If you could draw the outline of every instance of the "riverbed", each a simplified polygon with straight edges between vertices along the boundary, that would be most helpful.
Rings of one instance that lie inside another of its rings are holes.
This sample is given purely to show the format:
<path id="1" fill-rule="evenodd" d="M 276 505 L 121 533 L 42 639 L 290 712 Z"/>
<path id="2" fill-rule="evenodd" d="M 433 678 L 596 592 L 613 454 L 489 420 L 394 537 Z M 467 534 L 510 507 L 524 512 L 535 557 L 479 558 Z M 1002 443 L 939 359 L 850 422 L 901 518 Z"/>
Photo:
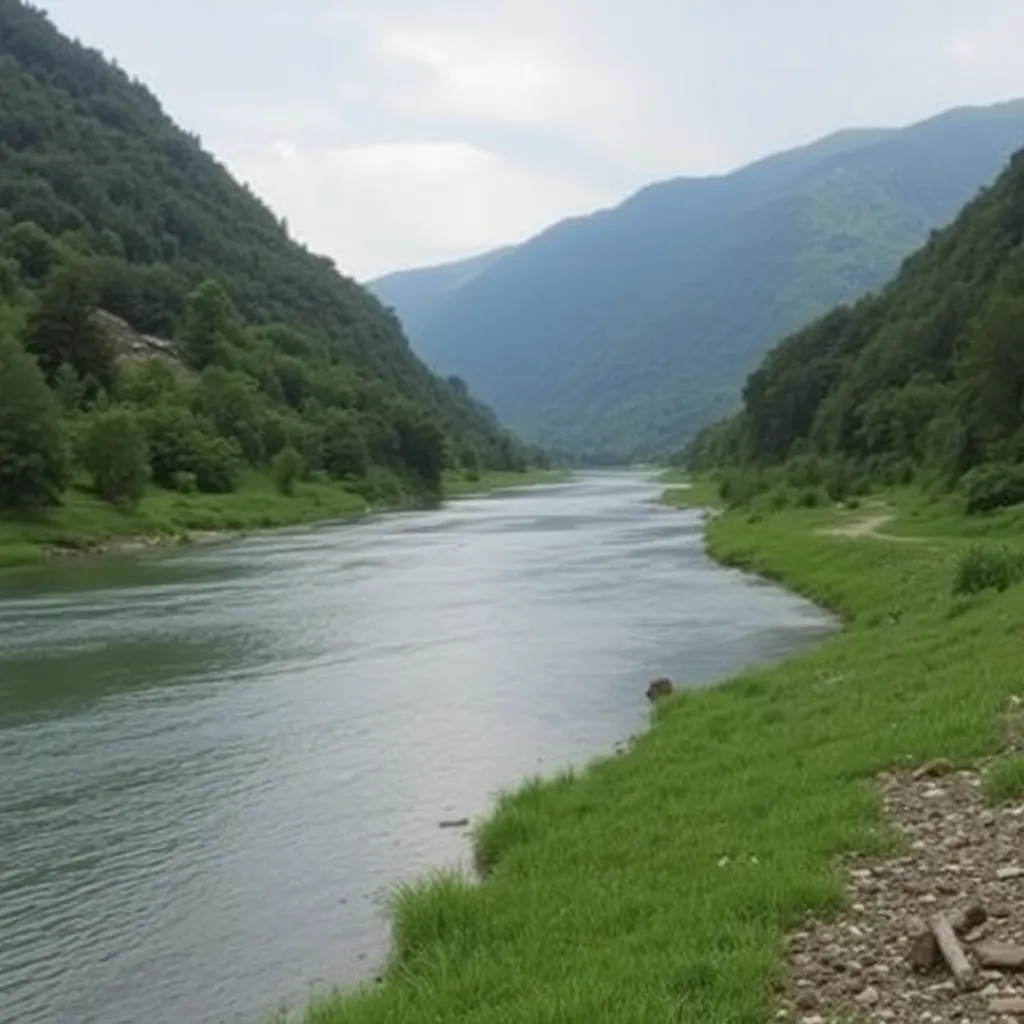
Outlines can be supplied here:
<path id="1" fill-rule="evenodd" d="M 459 501 L 440 509 L 276 533 L 218 545 L 106 558 L 0 575 L 0 1020 L 21 1024 L 211 1024 L 256 1022 L 274 1006 L 299 1004 L 313 991 L 370 977 L 387 952 L 384 902 L 390 889 L 435 867 L 469 862 L 469 833 L 440 822 L 485 815 L 500 789 L 606 753 L 649 720 L 644 690 L 651 677 L 668 674 L 681 686 L 702 686 L 813 643 L 834 628 L 830 618 L 794 595 L 711 562 L 703 552 L 700 514 L 662 509 L 654 475 L 637 473 L 581 474 L 563 484 Z"/>

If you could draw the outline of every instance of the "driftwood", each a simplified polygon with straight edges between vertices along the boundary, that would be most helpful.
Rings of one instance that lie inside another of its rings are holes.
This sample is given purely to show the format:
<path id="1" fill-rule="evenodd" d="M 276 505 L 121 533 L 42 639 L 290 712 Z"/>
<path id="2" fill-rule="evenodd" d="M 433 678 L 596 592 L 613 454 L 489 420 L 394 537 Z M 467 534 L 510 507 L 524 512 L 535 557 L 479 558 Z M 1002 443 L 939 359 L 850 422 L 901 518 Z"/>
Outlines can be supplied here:
<path id="1" fill-rule="evenodd" d="M 909 956 L 912 964 L 918 971 L 925 972 L 935 967 L 944 955 L 933 927 L 929 926 L 915 936 L 911 944 Z M 944 918 L 954 936 L 961 936 L 974 930 L 987 920 L 987 911 L 981 904 L 973 903 L 956 911 Z"/>
<path id="2" fill-rule="evenodd" d="M 930 928 L 940 951 L 952 974 L 957 988 L 961 991 L 966 991 L 971 987 L 974 980 L 974 971 L 963 950 L 950 919 L 941 913 L 933 916 L 930 921 Z"/>

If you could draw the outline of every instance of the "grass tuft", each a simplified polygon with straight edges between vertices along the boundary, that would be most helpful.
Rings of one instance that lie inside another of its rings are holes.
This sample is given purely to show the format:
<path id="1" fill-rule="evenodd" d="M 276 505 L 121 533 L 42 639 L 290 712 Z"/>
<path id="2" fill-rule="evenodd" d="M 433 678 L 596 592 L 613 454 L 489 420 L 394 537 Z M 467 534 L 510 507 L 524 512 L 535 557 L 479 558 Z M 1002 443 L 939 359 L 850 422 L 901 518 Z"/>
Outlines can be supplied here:
<path id="1" fill-rule="evenodd" d="M 985 773 L 984 780 L 985 795 L 991 803 L 1006 803 L 1020 801 L 1024 796 L 1024 757 L 1014 756 L 999 759 L 992 764 Z"/>

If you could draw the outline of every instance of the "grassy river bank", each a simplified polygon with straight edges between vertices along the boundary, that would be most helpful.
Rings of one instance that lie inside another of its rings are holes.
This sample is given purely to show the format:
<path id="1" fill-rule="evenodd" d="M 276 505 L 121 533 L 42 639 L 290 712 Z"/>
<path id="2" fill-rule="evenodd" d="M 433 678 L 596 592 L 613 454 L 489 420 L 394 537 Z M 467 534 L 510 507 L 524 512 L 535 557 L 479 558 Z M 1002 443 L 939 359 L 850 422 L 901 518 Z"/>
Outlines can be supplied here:
<path id="1" fill-rule="evenodd" d="M 401 502 L 372 506 L 365 496 L 332 481 L 299 483 L 292 495 L 281 494 L 267 475 L 250 472 L 230 494 L 186 494 L 151 488 L 135 509 L 121 509 L 100 500 L 87 489 L 69 489 L 62 505 L 37 518 L 0 516 L 0 568 L 39 564 L 57 556 L 78 553 L 92 553 L 108 549 L 186 542 L 208 536 L 282 527 L 363 514 L 378 508 L 402 508 Z M 558 482 L 567 475 L 558 471 L 532 470 L 522 473 L 485 473 L 472 480 L 460 474 L 448 474 L 444 481 L 445 498 L 464 497 L 512 487 Z"/>
<path id="2" fill-rule="evenodd" d="M 968 522 L 948 503 L 931 503 L 905 492 L 866 502 L 860 510 L 788 509 L 757 516 L 731 511 L 708 521 L 707 544 L 716 559 L 782 582 L 843 616 L 846 628 L 823 644 L 779 665 L 752 670 L 714 689 L 678 694 L 656 709 L 654 726 L 626 753 L 553 780 L 532 782 L 505 796 L 474 836 L 484 884 L 443 873 L 397 892 L 393 898 L 394 952 L 381 984 L 316 1002 L 306 1012 L 308 1024 L 512 1024 L 650 1024 L 659 1020 L 708 1024 L 759 1024 L 773 1019 L 786 933 L 808 915 L 828 915 L 846 905 L 837 858 L 856 851 L 887 853 L 897 845 L 882 823 L 872 778 L 880 769 L 943 757 L 965 763 L 999 750 L 1006 701 L 1024 688 L 1018 675 L 1024 624 L 1024 586 L 956 598 L 951 590 L 960 557 L 981 534 L 1013 541 L 1024 536 L 1020 512 Z M 700 489 L 669 491 L 671 504 L 704 503 L 712 492 Z"/>

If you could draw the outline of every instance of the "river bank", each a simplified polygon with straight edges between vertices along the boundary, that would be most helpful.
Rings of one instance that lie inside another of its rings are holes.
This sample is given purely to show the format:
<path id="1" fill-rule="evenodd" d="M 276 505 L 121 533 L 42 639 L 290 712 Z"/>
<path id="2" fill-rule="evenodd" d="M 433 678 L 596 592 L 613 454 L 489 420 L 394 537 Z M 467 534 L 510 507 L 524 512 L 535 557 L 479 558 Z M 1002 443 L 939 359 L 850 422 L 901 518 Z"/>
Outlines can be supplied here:
<path id="1" fill-rule="evenodd" d="M 118 509 L 84 490 L 70 489 L 62 506 L 36 518 L 0 518 L 0 569 L 42 564 L 54 558 L 221 540 L 253 532 L 416 506 L 414 499 L 372 504 L 365 497 L 335 482 L 301 482 L 292 495 L 282 495 L 267 476 L 250 472 L 235 492 L 225 495 L 187 494 L 151 489 L 134 510 Z M 507 488 L 559 482 L 568 474 L 554 470 L 530 470 L 523 473 L 484 473 L 474 480 L 457 473 L 445 476 L 445 499 L 470 496 Z"/>
<path id="2" fill-rule="evenodd" d="M 838 859 L 854 852 L 885 857 L 895 851 L 872 781 L 880 771 L 945 757 L 961 765 L 998 752 L 1000 711 L 1019 690 L 1019 632 L 1024 610 L 1024 587 L 955 598 L 951 589 L 959 559 L 978 534 L 1019 538 L 1014 514 L 968 523 L 947 503 L 932 504 L 907 493 L 891 496 L 888 533 L 928 537 L 928 544 L 894 544 L 884 536 L 835 531 L 862 513 L 832 509 L 786 510 L 754 516 L 740 509 L 716 517 L 707 524 L 707 548 L 718 561 L 776 580 L 842 615 L 844 632 L 783 664 L 749 671 L 716 688 L 681 693 L 657 707 L 653 726 L 624 755 L 509 793 L 475 833 L 476 856 L 487 875 L 484 885 L 451 873 L 399 891 L 392 902 L 394 950 L 381 985 L 314 1003 L 306 1014 L 311 1024 L 458 1021 L 748 1022 L 772 1019 L 778 1009 L 787 933 L 806 919 L 838 913 L 849 901 Z"/>

